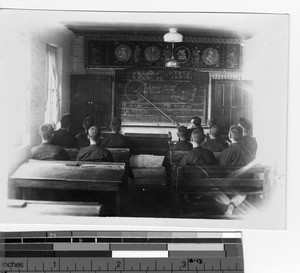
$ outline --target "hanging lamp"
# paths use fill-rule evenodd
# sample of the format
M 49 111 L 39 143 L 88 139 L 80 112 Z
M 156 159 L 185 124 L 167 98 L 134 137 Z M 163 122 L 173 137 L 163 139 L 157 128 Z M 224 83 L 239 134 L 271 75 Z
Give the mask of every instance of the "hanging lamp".
M 164 35 L 164 42 L 172 43 L 171 54 L 171 59 L 169 60 L 165 63 L 165 67 L 179 67 L 179 63 L 174 59 L 174 43 L 178 43 L 182 42 L 183 38 L 182 34 L 181 34 L 177 32 L 177 28 L 169 28 L 169 32 Z

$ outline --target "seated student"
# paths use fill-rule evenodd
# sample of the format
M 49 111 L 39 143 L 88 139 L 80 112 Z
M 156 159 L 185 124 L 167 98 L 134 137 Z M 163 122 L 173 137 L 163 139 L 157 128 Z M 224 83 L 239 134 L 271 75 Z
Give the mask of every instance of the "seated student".
M 255 157 L 256 155 L 257 149 L 258 147 L 257 142 L 255 138 L 251 136 L 251 130 L 252 126 L 250 122 L 250 121 L 245 118 L 240 118 L 238 122 L 238 126 L 240 126 L 243 130 L 243 136 L 241 142 L 244 146 L 250 150 Z
M 97 138 L 98 140 L 100 134 L 100 130 L 95 126 L 92 126 L 88 131 L 88 138 L 90 142 L 90 146 L 81 148 L 78 153 L 76 160 L 77 161 L 85 161 L 104 162 L 114 162 L 113 157 L 111 153 L 107 150 L 97 145 Z
M 88 132 L 89 128 L 93 126 L 94 124 L 93 118 L 89 116 L 83 120 L 83 127 L 85 131 L 86 132 L 80 133 L 78 133 L 75 137 L 77 141 L 77 146 L 80 147 L 86 147 L 90 145 L 90 142 L 87 136 L 88 136 Z
M 236 125 L 232 125 L 229 130 L 229 132 L 228 136 L 231 142 L 231 145 L 222 152 L 220 159 L 220 165 L 229 166 L 227 165 L 238 166 L 242 166 L 246 165 L 252 161 L 254 160 L 254 155 L 243 145 L 242 144 L 241 140 L 242 142 L 243 133 L 242 128 Z
M 171 152 L 176 151 L 188 151 L 192 150 L 193 146 L 191 143 L 186 140 L 186 132 L 187 128 L 185 126 L 181 126 L 176 129 L 178 130 L 177 134 L 179 138 L 179 140 L 176 144 L 172 145 L 164 158 L 162 165 L 162 166 L 166 168 L 166 171 L 169 167 L 170 157 L 170 150 Z
M 202 142 L 205 137 L 203 129 L 194 129 L 192 133 L 191 138 L 191 142 L 193 146 L 193 148 L 189 153 L 185 154 L 181 160 L 179 165 L 212 165 L 216 164 L 216 162 L 214 154 L 209 150 L 202 148 L 201 145 Z
M 229 138 L 232 143 L 229 147 L 224 150 L 223 151 L 220 158 L 220 165 L 227 166 L 244 166 L 248 164 L 254 160 L 254 156 L 241 142 L 243 136 L 243 132 L 242 128 L 236 125 L 231 125 L 229 132 Z M 226 209 L 225 214 L 229 215 L 233 214 L 234 210 L 246 199 L 246 195 L 238 194 L 230 198 L 226 195 L 220 191 L 219 191 L 214 198 L 217 202 L 227 206 L 227 211 Z
M 42 144 L 38 146 L 32 148 L 31 153 L 31 157 L 32 159 L 43 160 L 68 160 L 70 159 L 68 155 L 64 149 L 59 146 L 58 146 L 51 144 L 52 134 L 53 136 L 54 129 L 51 124 L 45 124 L 40 127 L 40 133 L 42 140 Z
M 205 142 L 202 143 L 202 147 L 209 150 L 213 152 L 221 152 L 228 146 L 225 141 L 224 141 L 219 137 L 220 133 L 220 129 L 218 125 L 212 125 L 209 132 L 210 139 Z
M 71 116 L 70 114 L 66 114 L 64 115 L 63 115 L 60 121 L 61 123 L 61 127 L 59 130 L 55 130 L 53 134 L 52 143 L 52 144 L 61 146 L 62 147 L 76 147 L 76 143 L 77 141 L 75 137 L 69 132 L 69 130 L 71 126 Z
M 187 128 L 186 138 L 189 142 L 190 141 L 191 135 L 193 131 L 193 130 L 198 129 L 203 130 L 203 128 L 201 124 L 201 118 L 199 117 L 192 117 L 189 124 Z
M 124 148 L 126 147 L 125 136 L 124 137 L 121 133 L 120 135 L 121 125 L 121 119 L 117 117 L 115 117 L 111 122 L 110 127 L 112 131 L 112 133 L 111 134 L 107 134 L 102 140 L 100 146 L 104 148 Z

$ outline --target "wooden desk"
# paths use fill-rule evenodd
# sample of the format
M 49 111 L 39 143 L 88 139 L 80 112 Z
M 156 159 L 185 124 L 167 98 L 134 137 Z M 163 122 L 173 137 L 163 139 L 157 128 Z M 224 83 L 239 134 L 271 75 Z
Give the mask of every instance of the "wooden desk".
M 125 163 L 86 162 L 70 161 L 49 161 L 29 160 L 18 168 L 18 170 L 10 177 L 13 184 L 13 186 L 19 187 L 32 188 L 57 189 L 84 190 L 94 191 L 103 192 L 101 191 L 114 192 L 116 195 L 116 213 L 120 215 L 121 203 L 121 196 L 123 185 L 127 183 L 126 176 L 124 175 L 125 167 Z
M 11 213 L 15 215 L 20 214 L 24 214 L 24 209 L 26 214 L 29 214 L 33 216 L 39 215 L 46 216 L 44 215 L 55 216 L 77 216 L 92 217 L 101 216 L 101 211 L 102 205 L 98 203 L 88 202 L 65 202 L 61 201 L 57 202 L 53 201 L 47 201 L 17 200 L 9 200 L 8 204 L 7 213 Z
M 164 155 L 166 154 L 169 149 L 169 143 L 171 139 L 169 135 L 167 134 L 153 134 L 131 133 L 125 133 L 125 137 L 127 138 L 127 142 L 132 154 L 134 155 L 143 154 Z

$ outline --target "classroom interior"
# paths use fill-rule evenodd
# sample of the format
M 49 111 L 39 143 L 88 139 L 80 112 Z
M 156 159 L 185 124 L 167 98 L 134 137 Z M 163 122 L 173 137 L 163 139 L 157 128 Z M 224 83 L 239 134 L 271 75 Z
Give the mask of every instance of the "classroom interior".
M 131 156 L 129 163 L 135 174 L 135 179 L 128 178 L 128 188 L 122 217 L 177 218 L 173 213 L 172 193 L 166 185 L 166 173 L 161 165 L 164 155 L 161 151 L 150 152 L 140 151 L 146 148 L 151 149 L 157 138 L 171 133 L 172 137 L 169 141 L 177 141 L 176 128 L 171 120 L 187 126 L 191 116 L 201 116 L 203 129 L 207 133 L 211 123 L 218 123 L 225 137 L 231 124 L 236 124 L 241 116 L 251 120 L 258 147 L 256 162 L 270 167 L 270 179 L 268 187 L 268 197 L 262 208 L 265 223 L 256 223 L 271 226 L 283 227 L 285 219 L 286 156 L 288 57 L 288 18 L 284 15 L 267 14 L 193 13 L 86 12 L 4 10 L 1 15 L 1 39 L 2 87 L 6 94 L 1 99 L 1 116 L 3 128 L 7 128 L 8 135 L 2 134 L 1 141 L 7 171 L 2 182 L 2 203 L 9 203 L 29 196 L 33 199 L 54 198 L 58 202 L 60 195 L 65 197 L 62 189 L 59 194 L 44 193 L 40 188 L 24 195 L 22 190 L 12 186 L 9 177 L 25 162 L 30 158 L 30 149 L 40 143 L 39 127 L 47 121 L 58 121 L 63 114 L 72 113 L 72 133 L 83 131 L 82 121 L 87 115 L 92 115 L 104 134 L 109 133 L 109 125 L 113 116 L 120 116 L 122 120 L 122 132 L 134 142 L 134 138 L 153 137 L 153 143 L 140 141 L 146 147 L 134 146 L 136 150 Z M 49 55 L 55 54 L 57 61 L 57 92 L 49 98 Z M 178 33 L 183 34 L 183 42 L 173 44 L 164 41 L 163 37 L 171 28 L 177 28 Z M 97 200 L 93 193 L 86 196 L 81 191 L 72 193 L 69 201 L 84 202 Z M 172 119 L 166 117 L 133 91 L 137 89 L 142 90 L 143 94 Z M 208 51 L 209 47 L 213 49 L 211 60 Z M 175 62 L 170 64 L 171 55 L 175 57 Z M 181 89 L 187 90 L 182 97 Z M 191 217 L 201 218 L 203 214 Z

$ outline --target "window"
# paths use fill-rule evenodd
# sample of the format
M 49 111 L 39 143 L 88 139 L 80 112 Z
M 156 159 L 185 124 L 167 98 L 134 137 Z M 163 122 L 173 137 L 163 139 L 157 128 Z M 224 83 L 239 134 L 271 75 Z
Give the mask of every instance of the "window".
M 59 122 L 60 116 L 60 88 L 59 65 L 59 56 L 57 47 L 51 45 L 47 45 L 47 83 L 46 98 L 45 123 L 49 123 L 55 126 Z

